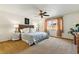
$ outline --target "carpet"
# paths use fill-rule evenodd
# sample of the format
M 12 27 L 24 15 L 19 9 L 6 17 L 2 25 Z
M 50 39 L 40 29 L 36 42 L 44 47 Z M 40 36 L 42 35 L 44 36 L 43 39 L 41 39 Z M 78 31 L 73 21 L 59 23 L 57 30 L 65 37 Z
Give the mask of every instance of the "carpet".
M 27 49 L 23 50 L 25 51 L 18 52 L 21 54 L 76 54 L 77 53 L 76 44 L 75 46 L 71 40 L 57 38 L 51 37 L 49 37 L 49 39 L 44 40 L 35 45 L 32 46 Z

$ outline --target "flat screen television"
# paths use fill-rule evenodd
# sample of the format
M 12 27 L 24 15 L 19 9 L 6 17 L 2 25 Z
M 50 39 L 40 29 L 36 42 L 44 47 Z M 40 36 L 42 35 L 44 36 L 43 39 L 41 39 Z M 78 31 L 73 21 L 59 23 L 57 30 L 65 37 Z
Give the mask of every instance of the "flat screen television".
M 27 18 L 25 18 L 24 21 L 25 24 L 29 24 L 29 19 Z

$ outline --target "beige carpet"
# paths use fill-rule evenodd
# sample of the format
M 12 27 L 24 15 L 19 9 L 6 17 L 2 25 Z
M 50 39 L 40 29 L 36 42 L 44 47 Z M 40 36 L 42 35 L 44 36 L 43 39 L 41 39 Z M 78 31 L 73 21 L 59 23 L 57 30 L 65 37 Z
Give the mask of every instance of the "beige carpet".
M 76 48 L 76 47 L 72 42 L 71 40 L 60 39 L 51 37 L 50 38 L 45 40 L 41 42 L 36 45 L 32 46 L 25 50 L 21 52 L 18 53 L 32 54 L 73 54 L 77 53 Z
M 25 49 L 26 49 L 30 46 L 29 45 L 21 40 L 15 41 L 10 40 L 8 41 L 0 42 L 0 54 L 3 53 L 14 53 L 22 51 Z

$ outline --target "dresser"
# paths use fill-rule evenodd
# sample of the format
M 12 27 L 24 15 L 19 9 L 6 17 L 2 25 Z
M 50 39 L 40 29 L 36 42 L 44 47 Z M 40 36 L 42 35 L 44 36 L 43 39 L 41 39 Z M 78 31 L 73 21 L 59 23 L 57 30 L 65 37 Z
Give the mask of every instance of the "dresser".
M 79 53 L 79 33 L 77 33 L 76 36 L 76 40 L 77 50 L 78 55 Z

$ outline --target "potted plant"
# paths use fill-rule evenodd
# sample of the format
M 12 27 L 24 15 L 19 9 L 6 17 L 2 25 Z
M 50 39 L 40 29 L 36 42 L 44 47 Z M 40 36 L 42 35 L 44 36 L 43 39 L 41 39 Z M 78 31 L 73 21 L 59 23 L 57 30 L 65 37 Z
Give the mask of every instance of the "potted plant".
M 76 44 L 76 32 L 79 32 L 79 24 L 77 24 L 76 23 L 75 28 L 78 28 L 76 29 L 70 28 L 70 31 L 68 33 L 74 36 L 74 44 Z
M 75 27 L 77 27 L 77 32 L 79 32 L 79 24 L 76 24 Z

